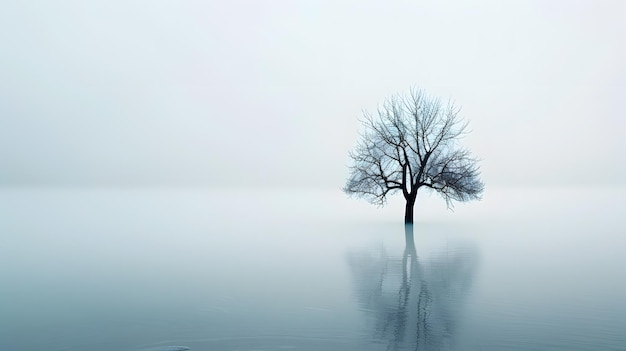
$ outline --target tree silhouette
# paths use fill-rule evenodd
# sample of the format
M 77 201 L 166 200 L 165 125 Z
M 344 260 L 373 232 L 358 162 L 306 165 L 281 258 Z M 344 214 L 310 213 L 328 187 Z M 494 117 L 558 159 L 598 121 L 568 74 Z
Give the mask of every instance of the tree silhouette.
M 370 202 L 381 206 L 385 204 L 388 195 L 401 191 L 406 201 L 405 212 L 405 223 L 413 223 L 414 206 L 418 190 L 423 187 L 436 191 L 445 199 L 448 209 L 453 206 L 453 201 L 466 201 L 479 199 L 484 189 L 476 159 L 471 157 L 470 152 L 459 144 L 460 137 L 466 133 L 468 124 L 459 117 L 459 109 L 450 102 L 444 105 L 440 99 L 428 96 L 421 90 L 412 89 L 407 95 L 394 95 L 388 98 L 378 110 L 375 116 L 366 111 L 362 120 L 364 130 L 356 147 L 349 155 L 351 159 L 350 174 L 344 190 L 348 194 L 364 198 Z

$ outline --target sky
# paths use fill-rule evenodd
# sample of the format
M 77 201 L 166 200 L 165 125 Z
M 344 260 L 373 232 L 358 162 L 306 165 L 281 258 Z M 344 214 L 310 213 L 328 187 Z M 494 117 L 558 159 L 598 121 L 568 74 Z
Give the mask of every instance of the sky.
M 417 86 L 432 95 L 456 101 L 472 132 L 462 141 L 480 161 L 485 185 L 540 185 L 622 184 L 626 178 L 626 108 L 623 103 L 626 90 L 626 1 L 608 1 L 196 1 L 185 0 L 59 1 L 4 1 L 0 17 L 0 185 L 201 185 L 217 187 L 308 187 L 340 189 L 347 179 L 348 152 L 356 142 L 363 109 L 372 110 L 387 97 Z

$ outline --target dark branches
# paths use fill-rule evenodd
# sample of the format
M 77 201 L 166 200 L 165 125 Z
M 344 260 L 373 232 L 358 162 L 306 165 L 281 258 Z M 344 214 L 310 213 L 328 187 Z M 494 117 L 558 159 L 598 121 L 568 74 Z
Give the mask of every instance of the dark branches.
M 464 201 L 479 199 L 484 187 L 479 177 L 480 174 L 476 159 L 472 158 L 469 152 L 458 145 L 458 140 L 466 131 L 467 123 L 458 116 L 459 110 L 450 101 L 445 105 L 438 99 L 427 96 L 423 91 L 414 89 L 405 95 L 395 95 L 386 100 L 379 108 L 376 117 L 364 111 L 363 128 L 361 139 L 351 154 L 350 176 L 344 189 L 346 193 L 364 198 L 373 204 L 384 205 L 389 194 L 401 191 L 407 201 L 407 211 L 412 210 L 418 189 L 423 186 L 439 192 L 446 201 L 448 207 L 452 207 L 452 201 Z

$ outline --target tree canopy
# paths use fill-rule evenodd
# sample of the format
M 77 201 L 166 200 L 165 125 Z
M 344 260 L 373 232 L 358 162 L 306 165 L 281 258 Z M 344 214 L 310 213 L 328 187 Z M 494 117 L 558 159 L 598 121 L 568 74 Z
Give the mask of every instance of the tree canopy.
M 480 199 L 485 186 L 480 179 L 478 160 L 472 157 L 469 151 L 460 144 L 459 140 L 467 131 L 468 123 L 459 116 L 460 109 L 451 102 L 442 103 L 440 99 L 429 96 L 422 90 L 413 89 L 407 94 L 399 94 L 389 97 L 378 109 L 376 114 L 363 113 L 361 138 L 355 148 L 349 155 L 351 159 L 350 174 L 344 189 L 347 194 L 361 197 L 376 205 L 385 205 L 388 196 L 400 191 L 406 200 L 405 223 L 412 223 L 414 203 L 419 189 L 426 188 L 436 191 L 444 198 L 449 208 L 453 206 L 453 201 L 466 201 Z

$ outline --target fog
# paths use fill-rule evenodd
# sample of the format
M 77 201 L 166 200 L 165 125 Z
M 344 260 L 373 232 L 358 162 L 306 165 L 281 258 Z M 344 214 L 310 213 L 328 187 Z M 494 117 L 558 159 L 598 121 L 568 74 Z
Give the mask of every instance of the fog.
M 622 15 L 626 7 L 622 1 L 477 1 L 317 2 L 289 1 L 258 2 L 252 1 L 77 1 L 6 2 L 0 12 L 0 151 L 0 185 L 103 185 L 249 187 L 307 187 L 339 189 L 347 177 L 347 154 L 357 139 L 362 108 L 371 110 L 387 96 L 415 86 L 462 106 L 461 115 L 471 121 L 472 133 L 462 141 L 482 160 L 484 180 L 489 185 L 578 185 L 622 183 L 626 176 L 623 137 L 626 130 L 622 100 L 626 87 L 626 30 Z

